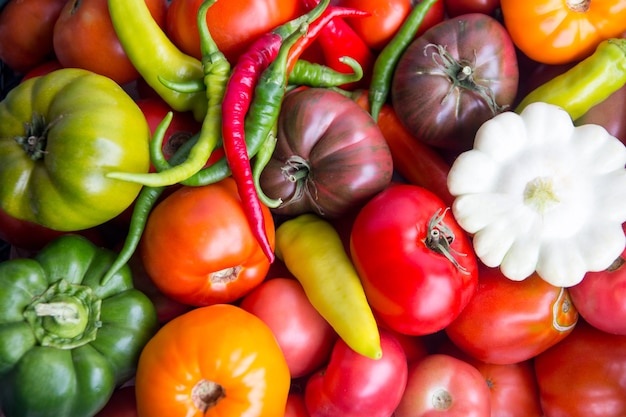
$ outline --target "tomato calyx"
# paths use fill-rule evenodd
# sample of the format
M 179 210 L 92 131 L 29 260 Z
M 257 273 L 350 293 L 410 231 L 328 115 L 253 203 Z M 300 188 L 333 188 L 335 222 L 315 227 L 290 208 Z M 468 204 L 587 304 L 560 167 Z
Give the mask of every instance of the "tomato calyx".
M 568 8 L 573 11 L 576 12 L 582 13 L 587 12 L 590 6 L 591 0 L 569 0 L 566 2 Z
M 212 273 L 210 275 L 210 280 L 212 284 L 227 284 L 231 282 L 236 281 L 238 276 L 242 269 L 242 266 L 238 265 L 238 266 L 226 268 Z
M 432 404 L 435 409 L 440 411 L 447 410 L 451 407 L 453 402 L 451 394 L 447 390 L 441 389 L 433 393 L 432 400 Z
M 292 197 L 284 201 L 283 206 L 291 204 L 301 200 L 305 194 L 310 194 L 308 183 L 310 183 L 316 194 L 317 189 L 314 182 L 309 180 L 311 169 L 311 165 L 305 159 L 298 155 L 293 155 L 287 159 L 284 166 L 281 167 L 281 170 L 286 179 L 291 182 L 295 183 L 295 190 Z M 321 206 L 317 202 L 317 198 L 310 198 L 320 215 L 324 215 L 324 211 Z
M 33 160 L 37 160 L 43 158 L 46 153 L 47 135 L 49 131 L 62 117 L 62 115 L 47 125 L 44 116 L 35 112 L 34 112 L 30 123 L 25 123 L 25 135 L 15 137 L 16 142 L 20 144 L 29 157 Z
M 451 83 L 450 88 L 442 100 L 443 103 L 451 96 L 454 91 L 460 88 L 474 92 L 483 99 L 488 106 L 493 115 L 495 115 L 503 111 L 506 106 L 501 106 L 497 103 L 494 91 L 486 86 L 479 84 L 474 80 L 475 64 L 465 60 L 458 60 L 447 51 L 445 46 L 437 44 L 429 43 L 424 48 L 424 54 L 427 55 L 429 47 L 436 50 L 430 55 L 438 70 L 442 72 L 447 76 Z
M 443 221 L 443 219 L 449 209 L 447 207 L 442 214 L 442 209 L 438 209 L 428 222 L 427 233 L 423 243 L 431 250 L 444 256 L 463 274 L 469 274 L 469 271 L 458 262 L 453 255 L 462 256 L 468 256 L 455 250 L 451 246 L 455 239 L 455 236 L 453 232 Z
M 226 397 L 225 390 L 223 386 L 213 381 L 202 379 L 194 385 L 192 389 L 191 398 L 196 408 L 204 414 L 209 409 L 213 407 L 222 399 Z

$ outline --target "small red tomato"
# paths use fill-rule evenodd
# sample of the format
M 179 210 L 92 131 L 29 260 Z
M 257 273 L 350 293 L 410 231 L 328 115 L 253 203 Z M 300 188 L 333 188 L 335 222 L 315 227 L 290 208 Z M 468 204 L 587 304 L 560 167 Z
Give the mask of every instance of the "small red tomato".
M 380 329 L 382 357 L 376 361 L 357 353 L 346 345 L 342 339 L 338 339 L 334 347 L 327 367 L 312 375 L 309 379 L 305 389 L 305 405 L 311 417 L 391 417 L 399 402 L 405 387 L 408 368 L 405 355 L 399 342 L 386 330 Z
M 452 417 L 491 417 L 490 398 L 490 392 L 481 373 L 474 367 L 466 362 L 449 355 L 441 354 L 432 354 L 410 365 L 407 384 L 402 399 L 395 412 L 394 417 L 425 417 L 429 416 Z
M 568 289 L 574 304 L 579 313 L 588 323 L 602 331 L 615 334 L 626 335 L 626 292 L 626 249 L 608 270 L 597 272 L 588 272 L 581 283 Z
M 243 298 L 240 307 L 262 319 L 273 332 L 285 356 L 292 379 L 307 375 L 319 368 L 327 361 L 337 336 L 334 330 L 329 324 L 315 309 L 309 301 L 300 283 L 294 279 L 284 278 L 274 278 L 264 282 Z

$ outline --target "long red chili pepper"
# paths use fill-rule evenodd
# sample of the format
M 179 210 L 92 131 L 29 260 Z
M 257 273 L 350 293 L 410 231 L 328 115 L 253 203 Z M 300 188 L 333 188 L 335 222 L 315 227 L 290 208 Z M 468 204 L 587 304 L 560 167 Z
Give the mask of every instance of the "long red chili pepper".
M 318 41 L 321 46 L 325 60 L 326 65 L 340 72 L 350 73 L 353 70 L 339 59 L 345 56 L 350 56 L 358 62 L 363 70 L 364 76 L 357 86 L 365 86 L 369 85 L 370 79 L 376 56 L 366 43 L 359 36 L 342 18 L 336 17 L 328 22 L 322 29 L 318 37 Z M 302 0 L 304 6 L 308 9 L 316 6 L 319 0 Z M 356 86 L 351 84 L 344 87 L 349 89 Z
M 310 24 L 307 34 L 301 38 L 291 50 L 288 60 L 288 69 L 290 73 L 297 60 L 308 47 L 315 41 L 326 26 L 336 18 L 349 17 L 366 17 L 371 14 L 368 12 L 356 9 L 336 6 L 329 6 L 324 11 L 320 17 Z
M 261 205 L 256 189 L 245 139 L 245 118 L 250 106 L 254 91 L 261 74 L 275 58 L 284 39 L 298 30 L 302 23 L 312 21 L 318 18 L 328 5 L 329 0 L 322 0 L 319 5 L 308 13 L 287 23 L 259 38 L 238 60 L 233 70 L 227 86 L 222 103 L 222 136 L 224 152 L 232 173 L 233 177 L 237 184 L 243 207 L 253 232 L 263 251 L 269 260 L 273 263 L 275 257 L 266 233 Z

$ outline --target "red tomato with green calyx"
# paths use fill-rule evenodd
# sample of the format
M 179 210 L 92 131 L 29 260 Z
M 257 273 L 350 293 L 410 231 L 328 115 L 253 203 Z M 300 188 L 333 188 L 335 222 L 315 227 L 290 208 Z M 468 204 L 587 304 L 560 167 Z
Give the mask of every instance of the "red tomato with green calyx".
M 456 222 L 451 213 L 439 197 L 422 187 L 405 184 L 393 184 L 363 206 L 353 224 L 350 241 L 350 250 L 354 264 L 362 280 L 365 292 L 373 310 L 385 325 L 398 332 L 415 335 L 426 335 L 442 330 L 457 317 L 470 300 L 477 283 L 477 261 L 468 237 Z

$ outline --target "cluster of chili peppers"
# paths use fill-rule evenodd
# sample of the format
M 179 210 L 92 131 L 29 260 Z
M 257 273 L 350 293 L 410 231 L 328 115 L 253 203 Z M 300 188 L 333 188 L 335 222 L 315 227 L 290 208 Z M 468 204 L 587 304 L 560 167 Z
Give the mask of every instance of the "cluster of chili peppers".
M 141 74 L 173 109 L 192 110 L 197 117 L 204 110 L 201 131 L 188 141 L 167 161 L 160 146 L 173 114 L 168 114 L 155 131 L 150 147 L 150 155 L 157 172 L 144 174 L 110 173 L 110 177 L 140 183 L 144 185 L 135 203 L 127 237 L 115 262 L 103 279 L 104 283 L 131 257 L 138 245 L 150 212 L 168 185 L 179 184 L 190 186 L 202 186 L 217 182 L 231 175 L 236 181 L 244 209 L 252 230 L 264 253 L 270 261 L 274 261 L 274 254 L 266 235 L 261 204 L 274 207 L 281 202 L 267 197 L 259 186 L 260 173 L 273 153 L 276 141 L 276 124 L 284 96 L 291 85 L 334 88 L 358 82 L 363 77 L 364 67 L 374 63 L 361 54 L 355 55 L 358 49 L 337 49 L 338 44 L 344 45 L 347 35 L 335 28 L 342 17 L 368 16 L 368 13 L 349 8 L 329 6 L 330 0 L 313 1 L 303 0 L 309 12 L 278 27 L 257 39 L 232 68 L 213 40 L 206 24 L 206 12 L 216 0 L 204 0 L 198 12 L 198 25 L 200 33 L 202 53 L 202 77 L 198 76 L 195 60 L 174 49 L 171 43 L 154 23 L 142 0 L 110 0 L 113 21 L 130 10 L 147 27 L 137 29 L 152 33 L 151 38 L 163 43 L 154 47 L 157 55 L 129 54 Z M 324 49 L 335 49 L 334 65 L 322 65 L 299 59 L 303 52 L 317 39 L 336 39 Z M 123 48 L 136 48 L 136 36 L 121 31 L 118 35 Z M 209 166 L 203 166 L 221 141 L 225 156 Z M 189 70 L 176 77 L 164 67 L 175 67 L 179 63 Z M 198 104 L 197 97 L 201 93 L 205 96 L 203 105 Z M 363 51 L 371 52 L 363 42 Z M 250 162 L 255 157 L 254 168 Z

